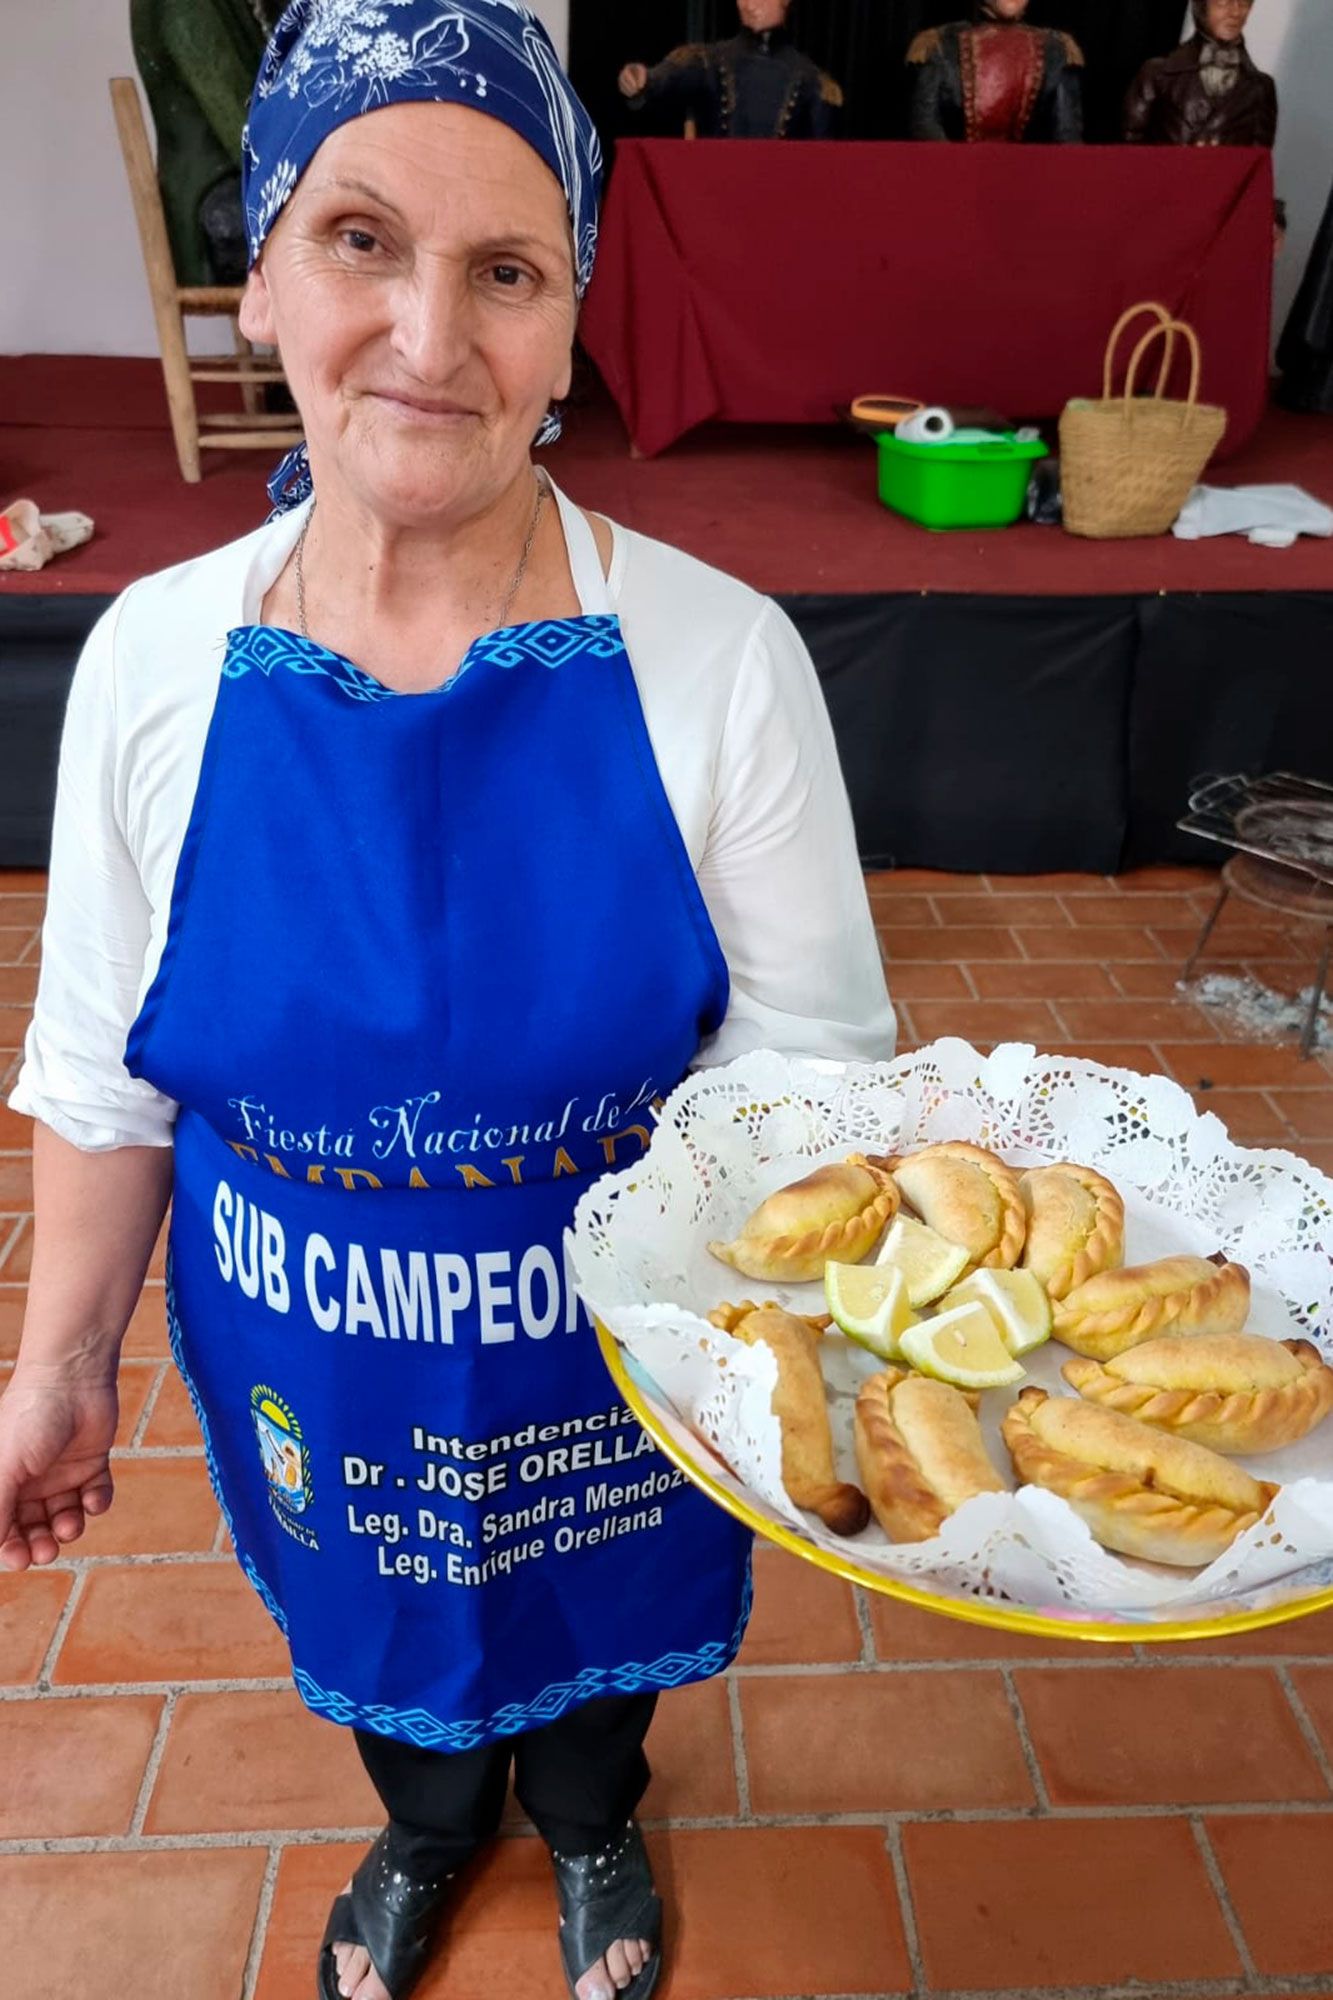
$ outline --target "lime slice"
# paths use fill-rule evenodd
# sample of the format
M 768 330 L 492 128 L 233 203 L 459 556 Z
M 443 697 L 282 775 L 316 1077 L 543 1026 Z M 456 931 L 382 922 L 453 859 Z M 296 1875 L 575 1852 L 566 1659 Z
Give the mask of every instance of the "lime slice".
M 846 1264 L 829 1261 L 825 1266 L 824 1279 L 827 1304 L 835 1323 L 846 1336 L 883 1360 L 899 1359 L 898 1335 L 915 1322 L 904 1279 L 896 1268 Z
M 970 1260 L 966 1248 L 948 1241 L 921 1221 L 899 1214 L 892 1223 L 876 1259 L 876 1266 L 896 1268 L 905 1279 L 910 1307 L 918 1309 L 938 1298 L 962 1275 Z
M 942 1302 L 946 1309 L 978 1302 L 988 1310 L 1011 1356 L 1021 1356 L 1051 1338 L 1052 1312 L 1049 1297 L 1033 1272 L 1025 1269 L 995 1271 L 979 1270 L 956 1285 Z
M 899 1341 L 903 1356 L 922 1373 L 964 1389 L 983 1389 L 1008 1385 L 1023 1379 L 1025 1372 L 1006 1347 L 986 1306 L 976 1302 L 960 1305 L 906 1330 Z

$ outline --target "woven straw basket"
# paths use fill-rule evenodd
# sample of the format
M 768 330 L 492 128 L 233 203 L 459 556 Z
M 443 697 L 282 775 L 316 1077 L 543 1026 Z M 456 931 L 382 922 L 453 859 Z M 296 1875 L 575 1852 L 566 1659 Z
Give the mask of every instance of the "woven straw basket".
M 1190 326 L 1173 318 L 1162 305 L 1146 301 L 1123 314 L 1107 342 L 1102 400 L 1074 399 L 1067 404 L 1060 421 L 1061 470 L 1065 529 L 1079 536 L 1102 539 L 1164 534 L 1169 530 L 1220 441 L 1227 423 L 1226 409 L 1197 401 L 1202 363 L 1198 338 Z M 1111 397 L 1116 346 L 1129 323 L 1145 311 L 1156 315 L 1157 322 L 1137 343 L 1130 361 L 1122 396 Z M 1192 355 L 1189 394 L 1184 402 L 1163 396 L 1179 335 L 1185 339 Z M 1154 396 L 1135 397 L 1139 369 L 1148 348 L 1161 337 L 1167 342 Z

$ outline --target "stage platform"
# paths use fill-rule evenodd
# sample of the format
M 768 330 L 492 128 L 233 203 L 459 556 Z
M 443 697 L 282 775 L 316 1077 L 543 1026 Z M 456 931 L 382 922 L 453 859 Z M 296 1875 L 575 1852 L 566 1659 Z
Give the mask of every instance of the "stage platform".
M 561 443 L 545 455 L 553 474 L 580 503 L 694 553 L 782 600 L 811 647 L 835 723 L 866 862 L 1002 872 L 1079 868 L 1103 873 L 1144 862 L 1209 858 L 1173 829 L 1191 777 L 1202 770 L 1295 768 L 1333 779 L 1333 542 L 1305 540 L 1289 551 L 1255 549 L 1241 540 L 1088 542 L 1025 524 L 998 533 L 932 535 L 888 514 L 875 499 L 873 447 L 845 428 L 706 427 L 652 462 L 631 460 L 621 422 L 590 370 L 584 371 Z M 80 507 L 99 524 L 92 543 L 33 576 L 0 575 L 0 865 L 42 862 L 59 714 L 79 641 L 108 598 L 138 576 L 198 554 L 258 525 L 266 511 L 263 454 L 206 454 L 203 484 L 188 488 L 176 471 L 157 364 L 149 361 L 32 356 L 7 359 L 0 377 L 0 479 L 5 499 L 27 494 L 48 511 Z M 1272 410 L 1253 441 L 1217 474 L 1226 485 L 1290 481 L 1333 503 L 1333 422 Z
M 1082 596 L 1175 593 L 1333 591 L 1333 543 L 1304 539 L 1288 552 L 1255 549 L 1236 537 L 1191 544 L 1167 537 L 1116 543 L 1089 542 L 1028 524 L 990 533 L 931 534 L 888 513 L 876 499 L 873 446 L 844 427 L 708 426 L 652 461 L 632 461 L 620 418 L 589 371 L 560 443 L 543 455 L 554 476 L 577 500 L 639 531 L 674 543 L 772 595 L 930 592 L 1014 596 Z M 153 361 L 29 355 L 6 360 L 0 373 L 0 479 L 5 499 L 29 494 L 47 511 L 78 506 L 99 523 L 94 542 L 31 577 L 0 576 L 0 594 L 112 594 L 143 573 L 187 559 L 255 527 L 266 510 L 263 454 L 206 452 L 204 481 L 190 488 L 179 479 L 167 426 L 160 368 Z M 1217 472 L 1221 484 L 1296 482 L 1333 504 L 1333 421 L 1273 409 L 1253 442 Z

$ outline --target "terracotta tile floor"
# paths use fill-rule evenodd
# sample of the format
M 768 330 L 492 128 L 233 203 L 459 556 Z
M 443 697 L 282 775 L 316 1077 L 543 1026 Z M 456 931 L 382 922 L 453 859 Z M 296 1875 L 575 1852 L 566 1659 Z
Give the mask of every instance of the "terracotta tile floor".
M 1007 1994 L 1010 2000 L 1331 1996 L 1333 1980 L 1333 1613 L 1270 1632 L 1178 1650 L 1011 1638 L 858 1595 L 786 1556 L 759 1551 L 757 1611 L 740 1665 L 725 1681 L 667 1696 L 653 1738 L 656 1779 L 645 1809 L 674 1923 L 674 1962 L 663 2000 L 779 2000 L 779 1996 Z M 311 2000 L 313 1951 L 329 1902 L 374 1824 L 375 1803 L 346 1736 L 299 1708 L 272 1628 L 228 1557 L 192 1414 L 167 1360 L 160 1284 L 149 1284 L 126 1343 L 117 1507 L 57 1570 L 0 1580 L 0 1992 L 46 2000 Z M 1210 1015 L 1175 991 L 1176 972 L 1210 898 L 1208 876 L 1174 868 L 1111 880 L 1078 876 L 991 880 L 916 872 L 870 878 L 905 1044 L 947 1033 L 1023 1040 L 1176 1076 L 1242 1140 L 1289 1147 L 1333 1172 L 1333 1053 L 1302 1065 L 1288 1047 L 1229 1041 Z M 445 1959 L 420 1989 L 422 2000 L 534 2000 L 560 1994 L 552 1897 L 542 1855 L 517 1818 L 468 1888 Z M 11 1076 L 37 973 L 42 877 L 0 875 L 0 1077 Z M 0 1368 L 17 1346 L 29 1230 L 29 1125 L 0 1109 Z M 1309 959 L 1283 924 L 1229 909 L 1208 957 L 1292 989 L 1309 976 Z

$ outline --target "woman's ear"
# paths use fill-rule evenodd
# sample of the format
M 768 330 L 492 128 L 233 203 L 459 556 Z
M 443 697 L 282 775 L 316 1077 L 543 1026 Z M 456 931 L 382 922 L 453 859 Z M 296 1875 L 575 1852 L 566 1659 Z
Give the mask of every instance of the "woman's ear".
M 271 297 L 261 259 L 249 272 L 238 312 L 238 321 L 241 333 L 252 343 L 276 347 L 277 341 Z

